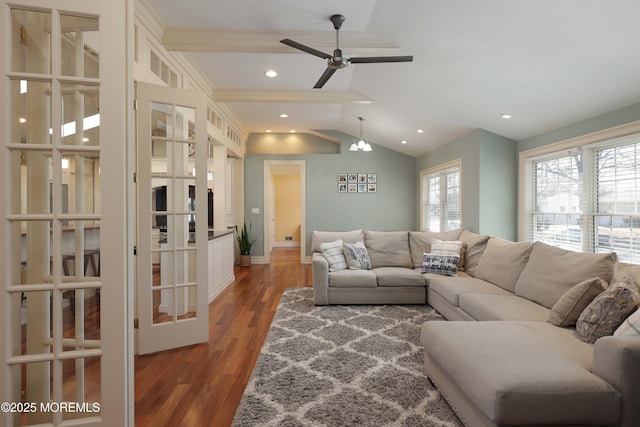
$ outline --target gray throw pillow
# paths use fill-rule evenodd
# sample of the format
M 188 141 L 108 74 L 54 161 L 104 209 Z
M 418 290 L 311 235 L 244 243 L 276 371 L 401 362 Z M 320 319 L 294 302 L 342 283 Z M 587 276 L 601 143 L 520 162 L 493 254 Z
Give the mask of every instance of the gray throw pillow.
M 636 285 L 629 277 L 624 277 L 614 284 L 613 284 L 605 291 L 596 297 L 582 313 L 579 317 L 576 324 L 576 336 L 582 341 L 593 344 L 598 339 L 604 336 L 613 335 L 615 331 L 630 314 L 637 309 L 640 304 L 640 294 Z
M 575 325 L 580 315 L 596 296 L 603 292 L 608 286 L 607 282 L 598 277 L 595 277 L 581 282 L 569 289 L 556 303 L 552 308 L 549 317 L 548 322 L 556 326 L 565 327 L 569 327 Z
M 370 270 L 372 266 L 371 261 L 366 248 L 364 242 L 360 241 L 353 244 L 344 242 L 344 253 L 349 269 L 355 270 L 360 269 L 366 270 Z

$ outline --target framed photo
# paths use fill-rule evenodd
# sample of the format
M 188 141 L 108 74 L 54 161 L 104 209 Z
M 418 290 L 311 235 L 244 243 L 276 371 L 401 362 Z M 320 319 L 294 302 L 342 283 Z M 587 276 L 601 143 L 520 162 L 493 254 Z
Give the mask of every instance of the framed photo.
M 377 183 L 377 174 L 375 173 L 369 173 L 367 178 L 367 182 L 370 183 Z
M 367 174 L 365 173 L 359 173 L 358 176 L 358 183 L 366 183 L 367 181 Z
M 358 192 L 358 184 L 353 183 L 349 183 L 351 184 L 348 184 L 348 191 L 349 193 L 353 193 Z
M 358 175 L 354 173 L 349 173 L 348 176 L 348 183 L 357 183 L 358 181 Z
M 367 192 L 377 192 L 377 184 L 375 183 L 368 183 L 367 188 Z
M 341 193 L 346 193 L 347 191 L 347 183 L 338 183 L 338 192 Z
M 346 183 L 347 181 L 347 173 L 339 173 L 338 176 L 338 183 Z
M 365 183 L 359 183 L 358 185 L 357 183 L 358 191 L 359 192 L 367 192 L 367 184 Z

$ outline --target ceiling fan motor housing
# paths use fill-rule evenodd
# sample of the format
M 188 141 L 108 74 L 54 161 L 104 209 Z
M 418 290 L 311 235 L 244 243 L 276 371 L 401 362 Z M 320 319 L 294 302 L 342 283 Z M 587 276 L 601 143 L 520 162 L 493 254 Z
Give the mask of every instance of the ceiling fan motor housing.
M 343 57 L 341 49 L 335 49 L 333 53 L 333 57 L 328 59 L 328 66 L 332 68 L 339 68 L 337 69 L 345 68 L 349 63 L 348 59 Z

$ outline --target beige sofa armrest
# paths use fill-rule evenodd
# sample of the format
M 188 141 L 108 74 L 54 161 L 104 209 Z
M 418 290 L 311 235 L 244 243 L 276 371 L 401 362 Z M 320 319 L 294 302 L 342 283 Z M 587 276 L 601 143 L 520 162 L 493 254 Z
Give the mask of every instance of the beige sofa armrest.
M 313 285 L 314 303 L 317 305 L 329 305 L 328 297 L 329 277 L 329 266 L 325 257 L 317 251 L 312 254 L 312 271 Z
M 594 345 L 593 373 L 607 381 L 621 394 L 623 406 L 621 425 L 623 427 L 640 426 L 640 399 L 637 394 L 640 389 L 640 338 L 632 336 L 608 336 L 598 339 Z

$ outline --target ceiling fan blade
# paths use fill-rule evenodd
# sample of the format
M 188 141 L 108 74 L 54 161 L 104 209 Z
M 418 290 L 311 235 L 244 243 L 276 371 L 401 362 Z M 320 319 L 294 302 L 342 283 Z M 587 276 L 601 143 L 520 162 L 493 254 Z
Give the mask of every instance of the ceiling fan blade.
M 294 41 L 290 39 L 284 39 L 279 42 L 294 48 L 324 59 L 329 59 L 333 57 L 328 54 L 312 48 Z
M 352 63 L 376 63 L 397 62 L 413 62 L 413 56 L 384 56 L 382 57 L 355 57 L 348 59 Z
M 336 71 L 338 69 L 334 68 L 328 67 L 326 69 L 315 85 L 313 89 L 318 89 L 323 87 L 324 85 L 329 79 Z

